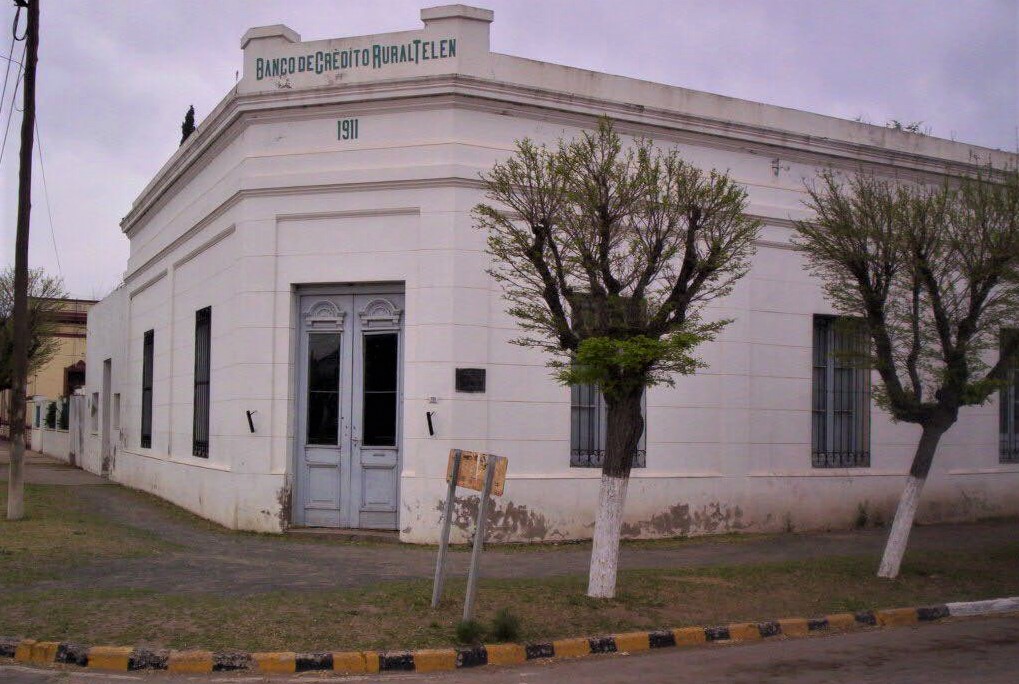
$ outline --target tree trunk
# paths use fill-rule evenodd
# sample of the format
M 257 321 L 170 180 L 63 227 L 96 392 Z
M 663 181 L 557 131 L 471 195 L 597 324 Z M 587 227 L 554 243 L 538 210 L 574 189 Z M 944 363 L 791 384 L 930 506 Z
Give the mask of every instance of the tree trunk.
M 31 0 L 27 7 L 28 13 L 24 84 L 19 177 L 19 194 L 16 235 L 13 320 L 13 361 L 10 418 L 10 459 L 8 483 L 7 520 L 20 520 L 24 515 L 24 495 L 23 464 L 25 445 L 24 437 L 28 364 L 29 328 L 29 314 L 27 305 L 29 228 L 31 205 L 31 188 L 32 158 L 34 142 L 36 69 L 39 33 L 39 0 Z
M 617 572 L 620 535 L 630 470 L 644 425 L 641 407 L 643 390 L 615 398 L 606 397 L 607 409 L 606 447 L 603 466 L 598 508 L 595 524 L 587 595 L 596 598 L 614 598 Z
M 907 480 L 905 488 L 900 498 L 878 572 L 878 577 L 892 579 L 897 577 L 918 506 L 922 490 L 931 466 L 940 439 L 948 427 L 934 426 L 924 426 Z

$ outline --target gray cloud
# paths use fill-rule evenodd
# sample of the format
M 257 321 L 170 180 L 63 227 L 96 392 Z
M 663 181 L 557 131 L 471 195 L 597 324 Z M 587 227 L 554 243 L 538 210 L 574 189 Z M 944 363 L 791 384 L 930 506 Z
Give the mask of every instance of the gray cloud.
M 477 3 L 497 11 L 491 39 L 495 51 L 670 84 L 880 124 L 888 120 L 923 121 L 935 135 L 1002 149 L 1016 149 L 1019 101 L 1019 0 L 803 0 L 653 1 L 499 0 Z M 80 297 L 103 293 L 120 281 L 128 246 L 117 224 L 139 192 L 177 147 L 183 113 L 192 102 L 201 120 L 229 90 L 241 65 L 239 38 L 249 26 L 285 22 L 308 40 L 407 29 L 419 26 L 418 9 L 433 3 L 400 1 L 164 0 L 43 0 L 39 95 L 39 119 L 55 234 L 64 275 L 71 291 Z M 12 262 L 16 208 L 18 119 L 16 111 L 0 172 L 0 254 L 6 264 Z M 34 184 L 31 263 L 57 271 L 38 164 Z M 6 8 L 0 26 L 9 26 L 14 10 Z M 10 38 L 0 38 L 0 51 L 6 56 Z M 7 106 L 4 102 L 0 124 L 7 120 Z

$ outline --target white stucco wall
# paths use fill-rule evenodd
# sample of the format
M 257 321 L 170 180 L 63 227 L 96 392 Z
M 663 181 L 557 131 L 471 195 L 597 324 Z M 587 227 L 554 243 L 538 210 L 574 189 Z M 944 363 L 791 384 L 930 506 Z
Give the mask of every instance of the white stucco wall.
M 810 466 L 811 319 L 831 310 L 789 243 L 791 219 L 804 218 L 802 184 L 825 165 L 925 177 L 976 155 L 1001 161 L 1002 153 L 795 111 L 489 53 L 484 14 L 434 19 L 423 31 L 298 44 L 294 33 L 272 27 L 248 32 L 243 79 L 142 193 L 122 225 L 132 242 L 124 285 L 89 312 L 87 397 L 101 390 L 103 361 L 112 358 L 112 391 L 121 394 L 121 419 L 110 476 L 230 527 L 278 532 L 289 519 L 294 467 L 295 286 L 319 284 L 402 283 L 406 294 L 400 532 L 406 542 L 436 541 L 447 451 L 454 446 L 509 456 L 507 492 L 496 502 L 493 535 L 496 540 L 546 540 L 589 536 L 593 522 L 599 471 L 569 467 L 569 391 L 551 380 L 541 353 L 507 344 L 518 332 L 485 268 L 484 237 L 472 224 L 469 210 L 482 199 L 477 175 L 511 153 L 514 141 L 526 137 L 549 143 L 574 136 L 607 112 L 624 134 L 649 136 L 703 168 L 725 169 L 749 188 L 751 212 L 766 222 L 752 272 L 710 315 L 735 319 L 714 344 L 702 348 L 707 370 L 648 393 L 647 467 L 632 475 L 624 530 L 632 536 L 851 526 L 860 506 L 889 521 L 919 430 L 894 424 L 874 408 L 869 469 L 817 470 Z M 920 513 L 921 521 L 1019 513 L 1019 466 L 997 463 L 997 406 L 967 409 L 942 444 Z M 457 55 L 427 62 L 257 80 L 253 60 L 452 37 L 457 39 Z M 191 456 L 195 311 L 207 305 L 213 308 L 210 456 Z M 155 334 L 152 447 L 140 448 L 141 355 L 144 332 Z M 467 366 L 488 369 L 486 394 L 455 393 L 454 369 Z M 337 140 L 337 119 L 359 118 L 359 140 Z M 85 467 L 101 470 L 99 435 L 89 434 Z M 464 497 L 455 522 L 461 538 L 473 499 Z M 428 436 L 424 411 L 435 411 L 436 436 Z M 255 434 L 250 433 L 244 413 L 255 410 Z

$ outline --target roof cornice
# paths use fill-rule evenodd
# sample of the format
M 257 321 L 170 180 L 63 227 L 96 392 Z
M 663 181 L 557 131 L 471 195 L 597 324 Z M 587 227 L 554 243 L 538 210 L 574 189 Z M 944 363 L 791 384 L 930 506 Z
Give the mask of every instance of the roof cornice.
M 969 150 L 976 160 L 967 162 L 934 155 L 887 148 L 879 145 L 809 135 L 775 128 L 741 123 L 665 109 L 458 74 L 445 74 L 410 78 L 346 84 L 342 88 L 328 87 L 295 91 L 286 90 L 244 95 L 231 91 L 147 185 L 120 224 L 130 238 L 151 211 L 165 203 L 200 169 L 199 160 L 224 148 L 249 124 L 267 120 L 286 120 L 319 117 L 331 107 L 349 109 L 360 103 L 365 109 L 421 107 L 438 98 L 452 99 L 454 106 L 504 112 L 511 109 L 521 112 L 539 110 L 566 124 L 589 125 L 597 116 L 608 115 L 619 123 L 621 131 L 719 148 L 778 154 L 784 159 L 843 166 L 866 167 L 928 177 L 959 174 L 993 157 L 1014 162 L 1017 155 L 975 146 L 960 145 L 960 149 Z

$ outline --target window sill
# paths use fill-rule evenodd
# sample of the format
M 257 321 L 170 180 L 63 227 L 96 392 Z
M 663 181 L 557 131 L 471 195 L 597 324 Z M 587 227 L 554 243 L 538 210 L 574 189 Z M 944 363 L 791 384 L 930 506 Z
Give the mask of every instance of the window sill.
M 748 477 L 851 477 L 856 476 L 881 477 L 894 476 L 899 477 L 907 475 L 906 471 L 899 471 L 875 470 L 868 467 L 855 467 L 853 468 L 820 468 L 802 471 L 767 471 L 749 472 L 744 475 Z
M 126 452 L 138 456 L 168 463 L 197 467 L 223 472 L 230 472 L 232 468 L 223 464 L 212 462 L 209 459 L 191 456 L 180 455 L 176 456 L 158 452 L 151 449 L 137 448 Z

